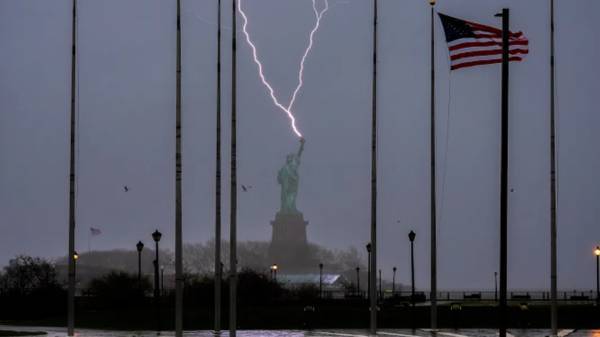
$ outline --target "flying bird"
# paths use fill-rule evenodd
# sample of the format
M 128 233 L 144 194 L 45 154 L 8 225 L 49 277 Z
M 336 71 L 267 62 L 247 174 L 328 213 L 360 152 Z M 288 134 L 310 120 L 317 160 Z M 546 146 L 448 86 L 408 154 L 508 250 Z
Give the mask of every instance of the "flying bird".
M 246 192 L 254 186 L 248 185 L 249 186 L 243 185 L 241 185 L 243 191 Z
M 128 192 L 129 191 L 129 187 L 126 185 L 124 185 L 123 188 L 125 192 Z

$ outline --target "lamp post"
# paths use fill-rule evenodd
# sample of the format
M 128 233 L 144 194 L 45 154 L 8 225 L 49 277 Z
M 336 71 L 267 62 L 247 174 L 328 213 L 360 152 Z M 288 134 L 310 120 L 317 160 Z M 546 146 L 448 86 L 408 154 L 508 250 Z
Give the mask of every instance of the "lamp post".
M 73 260 L 74 264 L 73 265 L 74 269 L 74 273 L 75 285 L 77 284 L 77 278 L 76 273 L 77 261 L 79 257 L 78 253 L 75 250 L 73 253 Z
M 416 237 L 416 233 L 415 232 L 411 230 L 408 235 L 411 245 L 411 303 L 414 309 L 415 303 L 415 286 L 414 265 L 414 241 Z
M 323 292 L 322 294 L 322 290 L 323 272 L 323 263 L 319 263 L 319 297 L 322 298 Z
M 600 305 L 600 246 L 597 246 L 594 251 L 594 253 L 596 257 L 596 301 L 597 305 Z
M 144 244 L 140 241 L 136 244 L 136 248 L 138 253 L 138 287 L 141 293 L 141 254 L 144 247 Z
M 367 284 L 367 299 L 370 299 L 371 281 L 371 276 L 370 278 L 371 272 L 371 243 L 367 243 L 366 248 L 366 249 L 368 253 L 368 262 L 367 279 L 368 283 Z
M 159 265 L 159 242 L 163 234 L 156 230 L 152 233 L 152 237 L 155 242 L 155 260 L 153 261 L 154 265 L 154 297 L 156 313 L 157 331 L 160 331 L 160 302 L 159 295 L 160 297 L 159 290 L 159 273 L 158 269 Z
M 73 293 L 74 291 L 73 306 L 74 312 L 76 308 L 75 296 L 77 287 L 77 276 L 76 271 L 77 265 L 77 261 L 79 257 L 78 253 L 75 251 L 73 251 L 73 257 L 72 255 L 73 263 L 73 272 L 74 286 Z
M 416 233 L 415 232 L 411 230 L 408 235 L 411 245 L 411 315 L 411 319 L 413 326 L 413 330 L 415 327 L 415 287 L 414 264 L 414 241 L 416 237 Z
M 382 299 L 383 299 L 382 286 L 382 271 L 383 270 L 379 269 L 379 298 Z
M 161 296 L 164 296 L 165 295 L 164 288 L 164 266 L 161 266 Z
M 273 281 L 277 282 L 277 274 L 278 266 L 277 264 L 273 264 L 270 268 L 272 276 Z
M 496 272 L 494 272 L 495 284 L 495 290 L 494 297 L 495 301 L 497 301 L 498 295 L 498 283 L 497 279 L 498 273 Z
M 395 277 L 397 269 L 394 265 L 393 270 L 393 274 L 392 291 L 392 295 L 395 295 Z
M 357 284 L 357 293 L 360 297 L 360 291 L 361 293 L 360 286 L 360 267 L 356 267 Z

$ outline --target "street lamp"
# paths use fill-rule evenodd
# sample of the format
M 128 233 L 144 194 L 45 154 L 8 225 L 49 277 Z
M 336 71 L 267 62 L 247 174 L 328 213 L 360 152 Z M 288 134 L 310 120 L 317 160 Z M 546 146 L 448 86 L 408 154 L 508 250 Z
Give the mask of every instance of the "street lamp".
M 411 230 L 408 235 L 411 245 L 411 301 L 413 308 L 415 304 L 415 287 L 414 266 L 414 241 L 416 237 L 416 233 L 415 232 Z
M 277 264 L 273 264 L 270 268 L 272 276 L 272 278 L 276 283 L 277 281 L 277 274 L 278 266 Z
M 164 296 L 165 292 L 164 291 L 164 266 L 161 266 L 161 296 Z
M 395 295 L 395 277 L 397 269 L 394 265 L 393 270 L 393 274 L 392 291 L 392 295 Z
M 596 299 L 597 305 L 600 305 L 600 246 L 597 246 L 594 251 L 594 253 L 596 257 L 596 292 L 597 294 Z
M 382 299 L 383 299 L 382 286 L 382 271 L 383 270 L 379 269 L 379 298 Z
M 356 267 L 357 284 L 357 293 L 360 297 L 360 267 Z
M 141 253 L 144 247 L 144 244 L 140 241 L 136 244 L 136 248 L 138 253 L 138 287 L 141 293 Z
M 436 0 L 429 0 L 429 4 L 432 6 L 434 6 L 436 4 Z
M 158 244 L 163 234 L 156 230 L 152 233 L 152 237 L 155 242 L 155 250 L 154 271 L 154 296 L 156 311 L 157 327 L 157 331 L 160 331 L 160 302 L 159 295 L 160 297 L 159 288 L 159 273 L 158 269 L 159 265 L 159 246 Z
M 495 301 L 497 301 L 498 295 L 498 284 L 497 279 L 498 273 L 496 272 L 494 272 L 495 284 L 495 290 L 494 297 Z
M 367 299 L 370 299 L 371 293 L 370 295 L 371 285 L 371 244 L 370 242 L 366 244 L 366 249 L 368 253 L 368 262 L 367 279 L 368 283 L 367 284 Z
M 319 263 L 319 297 L 322 298 L 322 290 L 323 272 L 323 263 Z
M 77 252 L 75 250 L 73 253 L 73 257 L 74 265 L 73 263 L 74 269 L 74 273 L 75 283 L 77 283 L 76 269 L 77 265 L 77 261 L 79 258 L 79 256 Z
M 77 267 L 77 261 L 79 258 L 79 256 L 77 252 L 75 251 L 73 251 L 72 260 L 73 258 L 73 269 L 74 289 L 74 293 L 76 293 L 77 285 L 77 275 L 76 271 Z M 73 309 L 74 311 L 77 310 L 76 307 L 76 303 L 74 298 L 73 301 Z

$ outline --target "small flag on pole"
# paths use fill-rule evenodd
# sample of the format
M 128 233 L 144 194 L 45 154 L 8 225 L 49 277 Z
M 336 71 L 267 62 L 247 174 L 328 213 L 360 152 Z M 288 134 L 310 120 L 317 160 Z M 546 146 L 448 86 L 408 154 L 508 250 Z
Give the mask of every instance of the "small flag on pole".
M 502 30 L 493 27 L 467 21 L 445 15 L 438 13 L 444 29 L 449 50 L 451 63 L 451 70 L 481 65 L 500 63 L 502 62 Z M 509 61 L 522 61 L 522 55 L 529 53 L 529 42 L 522 32 L 511 32 L 509 38 Z
M 101 230 L 97 228 L 91 227 L 90 228 L 90 232 L 92 236 L 97 236 L 101 234 L 102 234 Z

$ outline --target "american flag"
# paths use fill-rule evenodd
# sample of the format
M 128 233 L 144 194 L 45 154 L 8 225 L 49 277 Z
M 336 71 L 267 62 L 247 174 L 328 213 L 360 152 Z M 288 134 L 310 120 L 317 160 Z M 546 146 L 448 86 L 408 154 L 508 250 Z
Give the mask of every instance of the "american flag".
M 90 227 L 90 232 L 92 236 L 96 236 L 101 234 L 102 233 L 100 229 L 92 227 Z
M 451 63 L 451 70 L 481 65 L 498 63 L 502 63 L 502 30 L 492 27 L 463 20 L 438 13 L 444 29 L 449 50 Z M 522 55 L 528 54 L 529 50 L 528 48 L 529 42 L 522 32 L 510 32 L 509 37 L 509 61 L 522 61 Z

